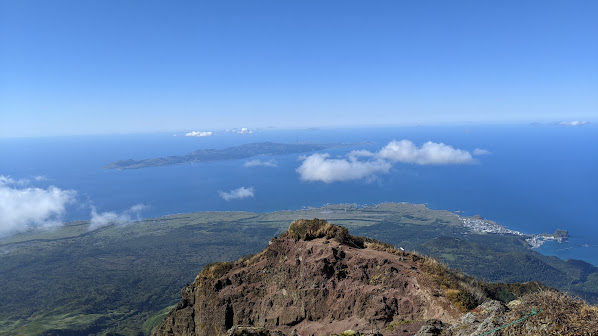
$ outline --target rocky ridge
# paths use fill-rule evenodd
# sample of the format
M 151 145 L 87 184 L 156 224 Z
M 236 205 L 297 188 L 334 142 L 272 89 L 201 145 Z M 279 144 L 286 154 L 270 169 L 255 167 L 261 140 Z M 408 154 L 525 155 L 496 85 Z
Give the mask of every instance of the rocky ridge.
M 513 298 L 519 294 L 546 288 L 536 283 L 513 285 L 486 284 L 450 269 L 434 260 L 369 239 L 350 235 L 346 229 L 317 219 L 294 221 L 284 234 L 271 240 L 269 246 L 258 254 L 232 262 L 209 264 L 200 272 L 193 283 L 183 288 L 181 300 L 152 335 L 253 335 L 260 336 L 321 335 L 346 334 L 378 335 L 477 335 L 497 328 L 525 314 L 524 296 L 517 306 L 510 307 L 495 299 Z M 584 316 L 598 328 L 598 309 L 582 304 Z M 522 334 L 536 335 L 538 330 L 549 332 L 559 326 L 535 327 L 529 324 L 527 329 L 518 329 Z M 579 326 L 575 334 L 583 335 L 585 326 Z M 535 309 L 541 309 L 541 302 L 534 302 Z

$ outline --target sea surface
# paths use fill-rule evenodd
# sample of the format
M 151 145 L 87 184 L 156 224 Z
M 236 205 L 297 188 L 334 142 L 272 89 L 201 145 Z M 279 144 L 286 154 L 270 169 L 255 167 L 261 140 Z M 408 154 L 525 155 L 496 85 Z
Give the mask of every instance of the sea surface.
M 538 251 L 547 255 L 579 259 L 598 265 L 598 127 L 592 124 L 579 127 L 546 125 L 435 126 L 335 129 L 297 129 L 293 130 L 265 129 L 249 134 L 218 132 L 208 137 L 187 137 L 182 133 L 22 138 L 0 139 L 0 174 L 15 179 L 31 179 L 41 175 L 45 180 L 31 182 L 28 187 L 46 188 L 51 185 L 77 191 L 77 201 L 69 205 L 62 219 L 66 221 L 90 219 L 92 205 L 100 212 L 123 212 L 138 203 L 148 206 L 139 214 L 144 218 L 184 212 L 237 210 L 263 212 L 323 205 L 327 203 L 354 203 L 362 205 L 389 202 L 426 203 L 429 208 L 463 212 L 465 216 L 477 214 L 512 229 L 527 233 L 551 233 L 558 229 L 568 230 L 571 236 L 570 242 L 545 244 Z M 472 151 L 476 148 L 489 150 L 490 154 L 477 156 L 478 164 L 433 166 L 395 163 L 389 172 L 369 179 L 330 183 L 302 181 L 296 170 L 301 164 L 301 154 L 284 155 L 259 158 L 263 160 L 276 160 L 278 167 L 244 167 L 248 159 L 125 170 L 109 170 L 102 167 L 115 160 L 148 158 L 172 155 L 182 155 L 197 149 L 222 148 L 248 143 L 267 141 L 286 143 L 343 143 L 349 146 L 320 151 L 335 157 L 343 157 L 353 149 L 376 151 L 393 140 L 408 139 L 419 145 L 427 141 L 442 142 L 456 148 Z M 219 194 L 241 187 L 254 188 L 254 197 L 225 201 Z

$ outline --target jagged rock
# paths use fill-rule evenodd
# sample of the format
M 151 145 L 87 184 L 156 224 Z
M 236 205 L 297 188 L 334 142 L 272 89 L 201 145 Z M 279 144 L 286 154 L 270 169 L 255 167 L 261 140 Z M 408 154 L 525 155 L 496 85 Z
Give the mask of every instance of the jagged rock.
M 474 309 L 473 311 L 463 316 L 458 323 L 452 325 L 448 330 L 448 335 L 459 336 L 477 335 L 485 333 L 495 329 L 505 324 L 506 321 L 505 312 L 507 308 L 502 302 L 492 300 L 482 304 Z
M 434 319 L 432 320 L 428 320 L 425 325 L 421 327 L 415 336 L 437 336 L 442 334 L 445 325 L 439 320 Z

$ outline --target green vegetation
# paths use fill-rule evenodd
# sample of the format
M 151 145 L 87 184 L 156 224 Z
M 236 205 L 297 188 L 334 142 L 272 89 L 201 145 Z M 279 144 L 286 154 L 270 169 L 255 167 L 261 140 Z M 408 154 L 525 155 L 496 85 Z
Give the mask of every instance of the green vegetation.
M 393 322 L 389 324 L 385 327 L 385 329 L 391 331 L 398 327 L 399 326 L 407 324 L 414 322 L 410 320 L 401 320 L 399 321 Z
M 426 267 L 437 267 L 439 275 L 446 270 L 444 264 L 469 274 L 493 281 L 512 282 L 540 281 L 550 286 L 571 292 L 591 302 L 598 302 L 598 269 L 584 262 L 543 256 L 530 249 L 523 238 L 517 236 L 471 233 L 452 212 L 428 210 L 425 206 L 400 203 L 387 203 L 363 208 L 348 204 L 262 214 L 243 212 L 211 212 L 175 215 L 133 223 L 126 226 L 109 226 L 89 232 L 87 222 L 71 223 L 52 231 L 27 233 L 0 240 L 0 335 L 24 335 L 59 334 L 68 330 L 70 335 L 136 335 L 147 334 L 163 317 L 170 307 L 179 301 L 181 288 L 192 282 L 205 265 L 220 261 L 235 260 L 262 250 L 271 238 L 286 231 L 290 223 L 299 218 L 322 218 L 349 229 L 352 234 L 371 238 L 437 258 L 442 262 L 437 265 L 430 263 Z M 539 285 L 531 285 L 526 288 L 513 286 L 479 287 L 487 295 L 507 302 Z M 329 230 L 314 223 L 313 232 L 295 232 L 299 235 L 330 235 L 335 239 L 346 239 L 345 230 Z M 475 286 L 466 281 L 461 284 L 446 283 L 445 289 L 465 292 L 461 286 Z M 454 292 L 455 300 L 463 303 L 463 308 L 469 308 L 472 299 Z M 371 240 L 356 237 L 355 245 L 366 244 Z
M 164 309 L 153 316 L 149 318 L 143 323 L 142 328 L 143 334 L 148 335 L 150 334 L 153 329 L 161 324 L 164 319 L 168 314 L 176 305 L 172 305 L 165 308 Z
M 285 234 L 297 240 L 310 240 L 323 237 L 336 240 L 340 243 L 359 248 L 364 248 L 364 239 L 361 237 L 352 236 L 346 228 L 333 225 L 325 221 L 316 218 L 312 220 L 298 220 L 290 224 L 289 230 Z
M 263 155 L 277 155 L 308 152 L 334 147 L 336 145 L 310 144 L 283 144 L 268 142 L 254 143 L 221 149 L 203 149 L 197 150 L 182 156 L 171 156 L 156 158 L 137 160 L 130 159 L 113 162 L 105 166 L 105 168 L 112 169 L 136 169 L 150 167 L 154 167 L 178 164 L 203 162 L 229 160 L 243 159 Z
M 356 332 L 352 330 L 346 330 L 342 332 L 337 336 L 360 336 L 360 333 Z
M 81 335 L 110 332 L 126 335 L 137 335 L 141 333 L 144 322 L 167 306 L 175 304 L 180 298 L 180 290 L 186 282 L 191 282 L 204 265 L 219 260 L 235 259 L 243 255 L 254 253 L 265 247 L 268 241 L 278 230 L 275 226 L 244 222 L 256 215 L 244 213 L 208 213 L 199 215 L 180 215 L 134 223 L 124 227 L 109 226 L 92 232 L 79 233 L 79 227 L 65 226 L 57 231 L 76 231 L 72 235 L 66 232 L 49 232 L 50 239 L 41 239 L 37 233 L 34 240 L 27 240 L 25 235 L 0 242 L 0 263 L 2 267 L 0 274 L 0 335 L 33 335 L 56 329 L 70 329 Z M 51 239 L 55 236 L 67 237 Z

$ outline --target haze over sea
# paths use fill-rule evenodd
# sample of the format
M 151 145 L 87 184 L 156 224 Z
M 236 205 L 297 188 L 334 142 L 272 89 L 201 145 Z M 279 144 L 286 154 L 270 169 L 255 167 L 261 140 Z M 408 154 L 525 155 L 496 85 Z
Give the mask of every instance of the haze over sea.
M 426 203 L 430 208 L 460 211 L 465 215 L 479 214 L 509 228 L 526 233 L 551 233 L 558 229 L 568 230 L 571 236 L 569 243 L 545 243 L 538 251 L 545 254 L 584 260 L 598 266 L 598 133 L 595 124 L 573 127 L 542 124 L 543 125 L 445 126 L 291 130 L 271 129 L 257 130 L 250 134 L 215 132 L 213 136 L 187 137 L 180 133 L 24 138 L 0 139 L 0 175 L 15 179 L 31 179 L 39 175 L 45 178 L 30 185 L 46 189 L 49 185 L 76 191 L 76 201 L 68 206 L 62 221 L 90 220 L 92 205 L 98 213 L 109 212 L 122 213 L 139 203 L 148 206 L 139 213 L 142 219 L 183 212 L 235 210 L 265 212 L 335 203 L 375 204 L 382 202 Z M 343 157 L 352 150 L 361 149 L 376 152 L 391 141 L 409 139 L 419 146 L 428 141 L 439 142 L 472 152 L 476 148 L 487 149 L 491 154 L 476 156 L 479 163 L 464 165 L 422 165 L 395 163 L 388 173 L 380 173 L 365 179 L 327 183 L 302 181 L 296 169 L 301 165 L 301 155 L 295 154 L 259 158 L 273 165 L 248 167 L 243 164 L 253 159 L 236 160 L 125 170 L 111 170 L 102 168 L 108 163 L 124 159 L 138 159 L 185 154 L 197 149 L 222 148 L 249 143 L 267 141 L 283 143 L 343 143 L 352 145 L 320 151 L 334 157 Z M 253 197 L 225 200 L 220 193 L 242 188 L 253 188 Z

